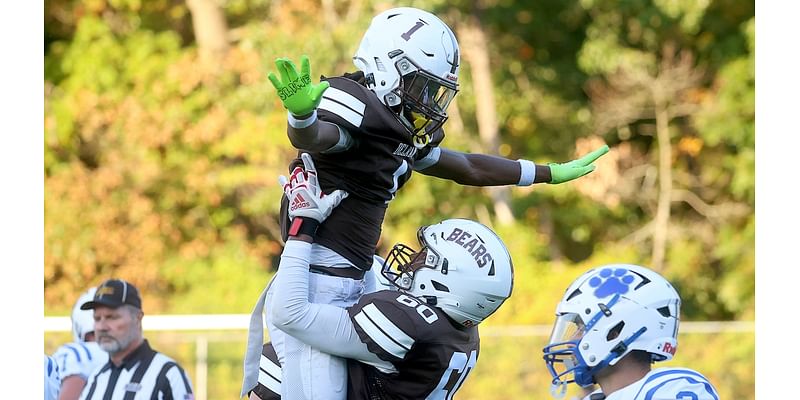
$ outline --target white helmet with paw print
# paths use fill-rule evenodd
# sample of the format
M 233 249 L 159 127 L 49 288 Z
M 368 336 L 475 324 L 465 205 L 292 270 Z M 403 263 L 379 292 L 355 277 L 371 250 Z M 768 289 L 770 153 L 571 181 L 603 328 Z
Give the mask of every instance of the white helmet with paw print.
M 574 382 L 582 386 L 593 384 L 595 374 L 607 367 L 614 365 L 624 356 L 635 350 L 649 353 L 653 362 L 671 360 L 677 348 L 677 337 L 679 322 L 680 296 L 671 284 L 659 274 L 645 267 L 629 264 L 613 264 L 597 267 L 583 274 L 568 287 L 556 310 L 556 321 L 548 344 L 543 350 L 545 359 L 556 386 Z

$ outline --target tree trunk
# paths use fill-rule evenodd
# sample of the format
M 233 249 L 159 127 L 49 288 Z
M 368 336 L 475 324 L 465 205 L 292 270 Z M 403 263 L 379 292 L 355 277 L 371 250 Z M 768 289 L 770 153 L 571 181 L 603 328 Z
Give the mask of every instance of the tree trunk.
M 666 104 L 656 93 L 655 106 L 657 137 L 659 160 L 659 184 L 658 201 L 655 219 L 653 238 L 652 259 L 652 268 L 656 271 L 663 270 L 670 215 L 670 209 L 672 193 L 672 179 L 671 148 L 669 128 L 669 115 Z
M 215 69 L 221 66 L 223 58 L 227 51 L 229 46 L 228 37 L 228 30 L 224 13 L 218 0 L 187 0 L 187 4 L 192 16 L 192 21 L 195 38 L 199 49 L 201 60 L 204 64 Z
M 493 85 L 489 63 L 488 44 L 485 33 L 478 18 L 473 15 L 467 24 L 460 26 L 458 35 L 464 57 L 468 60 L 472 73 L 473 88 L 476 99 L 476 113 L 480 140 L 486 153 L 497 154 L 499 149 L 498 126 L 496 111 L 496 103 L 493 90 Z M 487 189 L 493 202 L 494 212 L 500 224 L 509 224 L 515 220 L 509 205 L 510 192 L 508 187 L 493 187 Z

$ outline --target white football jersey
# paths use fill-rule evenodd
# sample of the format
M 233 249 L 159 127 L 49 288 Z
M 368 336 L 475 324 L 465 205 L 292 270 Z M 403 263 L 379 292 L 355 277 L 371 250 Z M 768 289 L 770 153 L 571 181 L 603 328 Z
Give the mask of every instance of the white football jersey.
M 60 387 L 60 378 L 58 368 L 53 358 L 44 354 L 44 400 L 55 400 L 58 398 Z
M 605 400 L 719 400 L 719 396 L 713 385 L 699 372 L 685 368 L 659 368 L 651 371 L 644 377 L 638 381 L 605 397 Z M 583 400 L 589 400 L 591 396 L 587 396 Z M 593 393 L 600 393 L 599 390 Z
M 108 353 L 101 349 L 96 342 L 73 342 L 60 346 L 52 356 L 58 364 L 59 373 L 62 379 L 74 375 L 78 375 L 87 381 L 92 372 L 106 364 L 109 358 Z

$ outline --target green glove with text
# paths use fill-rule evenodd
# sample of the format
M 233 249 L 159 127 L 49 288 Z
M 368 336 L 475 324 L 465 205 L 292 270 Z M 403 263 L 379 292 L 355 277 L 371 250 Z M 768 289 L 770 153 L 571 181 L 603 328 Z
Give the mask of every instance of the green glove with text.
M 557 184 L 576 179 L 593 171 L 596 167 L 592 163 L 600 157 L 609 151 L 609 147 L 606 145 L 590 153 L 579 159 L 564 163 L 552 163 L 548 164 L 551 171 L 551 184 Z
M 296 116 L 304 116 L 314 111 L 318 106 L 322 98 L 322 93 L 331 85 L 327 82 L 322 82 L 316 85 L 311 83 L 310 74 L 310 64 L 308 56 L 304 55 L 301 58 L 301 71 L 299 75 L 295 64 L 287 58 L 276 58 L 275 64 L 281 77 L 280 81 L 273 72 L 269 73 L 268 78 L 276 89 L 281 100 L 285 108 L 292 114 Z

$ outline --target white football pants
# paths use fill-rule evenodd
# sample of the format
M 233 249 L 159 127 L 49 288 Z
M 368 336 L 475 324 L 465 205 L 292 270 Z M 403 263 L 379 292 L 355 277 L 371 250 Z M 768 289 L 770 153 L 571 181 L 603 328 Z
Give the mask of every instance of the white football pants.
M 271 314 L 274 286 L 271 281 L 265 299 L 265 320 L 270 339 L 278 356 L 282 369 L 281 400 L 345 400 L 347 395 L 347 360 L 320 352 L 276 328 L 271 319 Z M 314 303 L 331 304 L 342 308 L 346 308 L 356 303 L 365 290 L 365 281 L 331 276 L 310 272 L 309 281 L 309 301 Z

